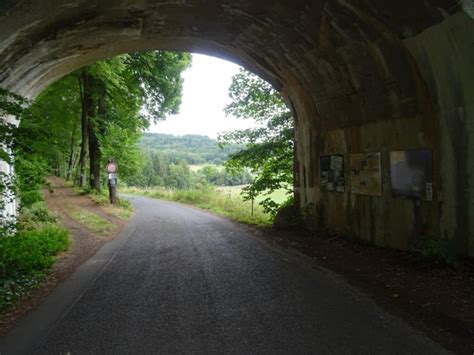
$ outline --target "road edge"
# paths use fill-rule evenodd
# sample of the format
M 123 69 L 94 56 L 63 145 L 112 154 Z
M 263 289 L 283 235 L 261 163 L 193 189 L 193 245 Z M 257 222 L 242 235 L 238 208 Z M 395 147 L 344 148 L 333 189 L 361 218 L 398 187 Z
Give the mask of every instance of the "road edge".
M 43 340 L 54 328 L 58 323 L 82 297 L 107 267 L 128 240 L 136 225 L 135 220 L 132 216 L 132 219 L 126 227 L 121 231 L 117 237 L 103 245 L 95 254 L 76 269 L 62 284 L 58 285 L 52 293 L 47 296 L 37 308 L 18 321 L 15 327 L 0 340 L 0 355 L 19 354 L 26 353 Z

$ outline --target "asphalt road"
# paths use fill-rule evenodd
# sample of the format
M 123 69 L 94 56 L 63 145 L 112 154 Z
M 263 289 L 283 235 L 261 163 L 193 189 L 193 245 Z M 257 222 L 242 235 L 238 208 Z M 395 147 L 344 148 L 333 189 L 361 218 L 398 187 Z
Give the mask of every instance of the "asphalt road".
M 437 354 L 445 351 L 403 323 L 379 310 L 369 298 L 348 286 L 345 282 L 305 257 L 277 249 L 252 236 L 252 229 L 183 205 L 134 196 L 136 214 L 129 227 L 116 239 L 109 243 L 72 275 L 65 283 L 49 296 L 39 309 L 21 321 L 15 329 L 0 342 L 0 353 L 5 354 L 27 353 L 36 354 L 114 354 L 221 353 L 242 354 L 259 353 L 372 354 L 376 353 L 407 354 Z

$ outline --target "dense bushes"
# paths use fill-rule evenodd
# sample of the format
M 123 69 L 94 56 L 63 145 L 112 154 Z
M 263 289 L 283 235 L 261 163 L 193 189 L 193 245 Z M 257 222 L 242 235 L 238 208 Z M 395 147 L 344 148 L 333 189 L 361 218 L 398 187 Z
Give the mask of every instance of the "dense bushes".
M 54 226 L 46 226 L 40 229 L 21 231 L 14 236 L 1 238 L 0 241 L 0 276 L 2 279 L 17 274 L 21 274 L 34 273 L 39 271 L 43 271 L 51 266 L 54 261 L 53 256 L 62 251 L 66 250 L 69 245 L 68 232 L 64 229 Z
M 44 201 L 44 198 L 41 189 L 44 183 L 44 177 L 47 173 L 47 167 L 45 162 L 42 158 L 32 157 L 25 158 L 18 156 L 15 163 L 16 175 L 17 173 L 16 182 L 17 192 L 21 201 L 21 209 L 27 208 L 40 201 Z
M 36 286 L 43 280 L 46 275 L 46 271 L 51 267 L 54 262 L 54 256 L 63 251 L 67 250 L 70 244 L 67 230 L 51 225 L 46 225 L 40 229 L 34 230 L 23 230 L 12 236 L 0 238 L 0 311 L 13 305 L 16 300 L 27 292 L 32 287 Z
M 53 214 L 48 210 L 46 204 L 42 201 L 33 203 L 29 208 L 23 208 L 19 217 L 19 223 L 18 228 L 22 230 L 29 230 L 36 229 L 44 224 L 55 223 L 57 220 L 57 216 Z
M 39 286 L 54 262 L 54 256 L 69 247 L 69 231 L 54 225 L 58 217 L 49 212 L 43 200 L 43 195 L 38 191 L 35 198 L 28 204 L 23 204 L 15 234 L 8 236 L 0 237 L 0 311 L 13 306 L 16 300 L 28 293 L 30 289 Z
M 183 160 L 176 162 L 171 162 L 160 152 L 151 152 L 147 154 L 143 153 L 144 164 L 143 168 L 136 175 L 125 177 L 124 182 L 129 186 L 133 186 L 145 188 L 154 187 L 160 187 L 180 189 L 191 189 L 198 188 L 203 185 L 228 186 L 246 185 L 253 181 L 253 176 L 245 169 L 241 169 L 230 172 L 226 170 L 223 166 L 211 165 L 197 166 L 189 166 L 187 162 Z

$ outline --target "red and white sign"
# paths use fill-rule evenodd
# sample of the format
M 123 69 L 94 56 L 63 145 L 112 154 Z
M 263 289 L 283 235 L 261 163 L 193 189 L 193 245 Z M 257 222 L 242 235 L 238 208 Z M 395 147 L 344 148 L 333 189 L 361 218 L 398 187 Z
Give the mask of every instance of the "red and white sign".
M 114 174 L 118 172 L 118 166 L 116 162 L 115 161 L 111 161 L 107 163 L 106 168 L 106 172 L 109 174 Z

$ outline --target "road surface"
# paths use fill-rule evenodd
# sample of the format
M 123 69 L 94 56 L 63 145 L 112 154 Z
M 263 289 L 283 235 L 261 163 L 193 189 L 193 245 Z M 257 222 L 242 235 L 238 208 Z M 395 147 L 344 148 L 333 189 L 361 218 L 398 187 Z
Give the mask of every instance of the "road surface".
M 12 332 L 0 341 L 0 354 L 109 354 L 226 353 L 233 354 L 276 353 L 352 354 L 357 353 L 428 354 L 445 353 L 442 349 L 401 321 L 386 314 L 376 307 L 370 299 L 352 288 L 328 271 L 320 268 L 308 258 L 277 249 L 252 236 L 252 229 L 202 211 L 175 203 L 133 196 L 136 213 L 131 223 L 119 237 L 106 245 L 48 297 L 38 309 L 22 320 Z

